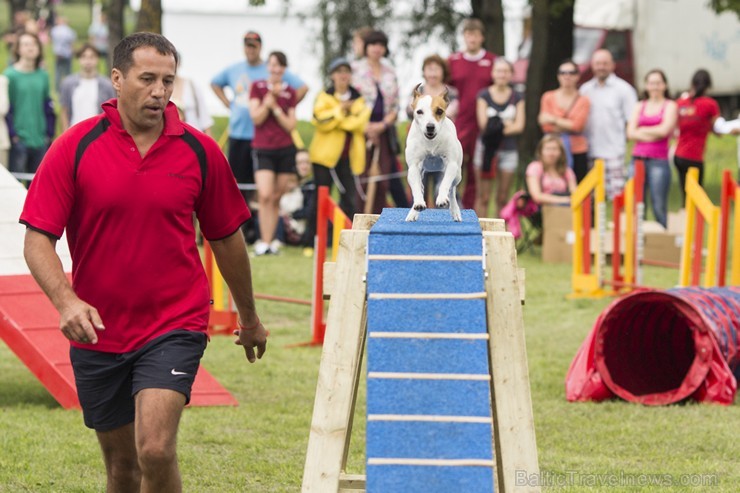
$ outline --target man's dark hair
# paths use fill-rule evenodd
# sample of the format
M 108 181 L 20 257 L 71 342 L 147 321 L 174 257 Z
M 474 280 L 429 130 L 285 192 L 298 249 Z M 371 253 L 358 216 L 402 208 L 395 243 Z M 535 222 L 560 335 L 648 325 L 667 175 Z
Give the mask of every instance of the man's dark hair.
M 151 47 L 157 50 L 160 55 L 171 55 L 175 58 L 176 66 L 179 64 L 179 57 L 176 49 L 172 43 L 162 35 L 148 32 L 138 32 L 127 36 L 118 43 L 114 50 L 112 68 L 117 69 L 125 75 L 133 64 L 133 55 L 134 51 L 140 48 Z

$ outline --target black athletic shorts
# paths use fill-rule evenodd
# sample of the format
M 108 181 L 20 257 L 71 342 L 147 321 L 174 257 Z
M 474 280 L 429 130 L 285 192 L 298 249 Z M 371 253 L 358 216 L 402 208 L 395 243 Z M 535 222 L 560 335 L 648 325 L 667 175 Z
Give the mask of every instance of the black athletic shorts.
M 254 167 L 252 157 L 252 153 L 251 140 L 239 139 L 235 139 L 229 138 L 228 161 L 238 184 L 254 184 Z
M 254 171 L 263 170 L 270 170 L 277 174 L 286 173 L 296 174 L 296 169 L 295 160 L 297 151 L 294 145 L 282 148 L 268 150 L 256 149 L 253 153 Z
M 70 356 L 74 372 L 78 396 L 83 412 L 85 425 L 97 431 L 109 431 L 133 422 L 135 417 L 134 396 L 140 390 L 150 388 L 174 390 L 183 394 L 189 403 L 191 390 L 207 341 L 206 333 L 184 330 L 175 330 L 158 337 L 136 351 L 118 354 L 71 347 Z

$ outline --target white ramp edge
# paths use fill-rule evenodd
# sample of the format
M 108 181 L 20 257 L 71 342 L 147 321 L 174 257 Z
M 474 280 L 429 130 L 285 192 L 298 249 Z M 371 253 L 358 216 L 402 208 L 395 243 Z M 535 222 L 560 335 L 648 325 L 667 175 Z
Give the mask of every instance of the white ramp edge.
M 0 165 L 0 275 L 18 275 L 30 273 L 23 256 L 23 246 L 26 227 L 18 222 L 20 217 L 27 192 L 21 183 L 4 167 Z M 57 242 L 56 250 L 61 259 L 65 272 L 71 272 L 71 259 L 66 238 L 64 235 L 61 240 Z

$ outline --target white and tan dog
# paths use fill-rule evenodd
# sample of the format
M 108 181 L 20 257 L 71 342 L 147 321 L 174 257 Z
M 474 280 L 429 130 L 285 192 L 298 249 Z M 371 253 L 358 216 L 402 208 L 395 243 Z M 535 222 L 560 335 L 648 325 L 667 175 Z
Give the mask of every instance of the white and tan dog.
M 405 221 L 417 221 L 419 213 L 427 207 L 424 198 L 422 177 L 423 171 L 444 171 L 435 203 L 438 208 L 449 207 L 453 221 L 461 221 L 461 215 L 456 196 L 456 187 L 460 183 L 463 154 L 462 147 L 457 137 L 455 125 L 445 114 L 449 101 L 447 89 L 443 95 L 434 97 L 420 94 L 420 83 L 414 90 L 414 96 L 411 104 L 413 111 L 413 120 L 407 137 L 405 155 L 408 168 L 407 179 L 413 195 L 413 204 Z M 425 161 L 432 156 L 439 158 L 442 163 L 442 169 L 433 169 L 425 168 Z

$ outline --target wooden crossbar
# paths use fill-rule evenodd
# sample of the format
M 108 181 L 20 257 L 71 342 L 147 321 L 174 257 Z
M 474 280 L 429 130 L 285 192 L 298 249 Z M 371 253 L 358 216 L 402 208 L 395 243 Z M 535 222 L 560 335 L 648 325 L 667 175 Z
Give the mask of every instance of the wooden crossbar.
M 474 292 L 472 293 L 373 293 L 368 296 L 369 299 L 374 299 L 378 300 L 383 299 L 481 299 L 486 298 L 486 292 Z

